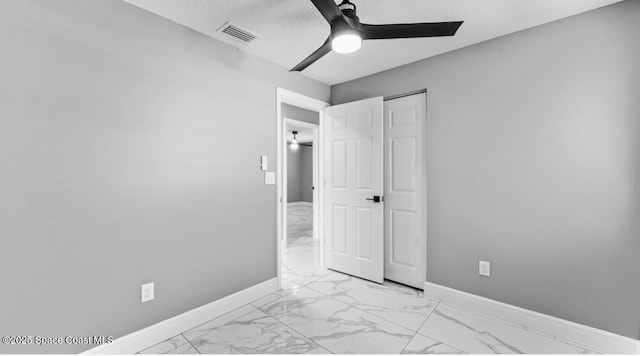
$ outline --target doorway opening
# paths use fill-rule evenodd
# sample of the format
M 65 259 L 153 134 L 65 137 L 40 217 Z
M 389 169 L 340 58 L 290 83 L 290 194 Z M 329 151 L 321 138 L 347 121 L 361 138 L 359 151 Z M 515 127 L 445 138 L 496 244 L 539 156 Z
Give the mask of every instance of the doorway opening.
M 278 280 L 280 289 L 292 289 L 321 277 L 326 269 L 381 284 L 389 280 L 419 289 L 423 289 L 426 274 L 426 90 L 387 98 L 377 97 L 333 106 L 293 93 L 278 89 Z M 291 158 L 289 145 L 293 137 L 309 127 L 309 121 L 284 116 L 287 105 L 309 110 L 318 115 L 318 130 L 312 147 L 317 151 L 316 169 L 317 177 L 325 177 L 313 185 L 312 214 L 307 203 L 298 196 L 289 199 L 288 195 L 300 194 L 291 177 L 293 189 L 288 183 L 287 159 L 300 166 L 299 158 Z M 307 264 L 302 268 L 295 261 Z
M 322 228 L 323 224 L 323 188 L 320 183 L 323 169 L 321 148 L 323 108 L 330 104 L 279 88 L 277 92 L 278 166 L 277 183 L 278 187 L 277 248 L 278 254 L 277 271 L 279 288 L 287 290 L 317 278 L 324 270 L 324 245 Z M 292 147 L 293 131 L 296 132 L 296 147 Z
M 318 149 L 319 113 L 307 110 L 286 104 L 282 104 L 285 124 L 286 152 L 285 166 L 287 171 L 286 178 L 286 225 L 286 238 L 283 242 L 282 275 L 282 288 L 286 290 L 295 288 L 300 285 L 304 285 L 324 275 L 326 271 L 323 266 L 319 237 L 317 233 L 318 221 L 317 215 L 318 207 L 318 198 L 315 193 L 318 179 Z

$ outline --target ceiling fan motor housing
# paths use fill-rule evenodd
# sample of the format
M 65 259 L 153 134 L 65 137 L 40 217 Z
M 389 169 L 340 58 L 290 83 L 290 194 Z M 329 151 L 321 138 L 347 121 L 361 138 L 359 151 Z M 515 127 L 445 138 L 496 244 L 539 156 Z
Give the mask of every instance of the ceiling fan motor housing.
M 356 6 L 348 0 L 344 0 L 338 5 L 338 9 L 343 12 L 346 16 L 351 16 L 352 13 L 354 17 L 356 13 Z
M 330 24 L 331 28 L 331 33 L 332 37 L 337 34 L 341 34 L 350 32 L 352 33 L 356 33 L 361 37 L 362 30 L 362 26 L 356 13 L 356 6 L 352 3 L 347 0 L 343 0 L 338 6 L 339 10 L 341 11 L 344 16 L 342 19 L 335 21 Z

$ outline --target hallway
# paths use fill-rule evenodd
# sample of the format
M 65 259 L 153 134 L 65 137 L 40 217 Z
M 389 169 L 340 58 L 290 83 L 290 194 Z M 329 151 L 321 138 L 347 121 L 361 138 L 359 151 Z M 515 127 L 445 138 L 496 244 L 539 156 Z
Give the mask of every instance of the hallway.
M 319 241 L 313 239 L 313 208 L 312 203 L 300 202 L 288 203 L 287 216 L 287 237 L 288 241 L 287 248 L 283 250 L 282 263 L 282 288 L 285 290 L 293 290 L 299 287 L 307 284 L 331 272 L 320 267 L 320 254 Z
M 311 204 L 293 203 L 289 208 L 289 242 L 283 257 L 283 289 L 252 302 L 143 351 L 142 353 L 206 354 L 211 353 L 281 354 L 380 353 L 392 354 L 409 353 L 442 353 L 449 354 L 472 353 L 592 353 L 592 351 L 548 335 L 530 331 L 523 327 L 505 322 L 424 297 L 421 291 L 388 281 L 381 285 L 320 268 L 318 242 L 312 239 Z

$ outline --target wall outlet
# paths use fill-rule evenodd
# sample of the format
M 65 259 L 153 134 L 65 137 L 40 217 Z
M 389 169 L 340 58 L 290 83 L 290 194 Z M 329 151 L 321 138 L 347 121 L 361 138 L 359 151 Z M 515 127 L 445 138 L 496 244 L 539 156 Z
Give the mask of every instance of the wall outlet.
M 479 274 L 482 276 L 490 277 L 490 262 L 484 261 L 479 261 Z
M 144 303 L 150 301 L 154 299 L 154 283 L 149 283 L 141 286 L 141 303 Z

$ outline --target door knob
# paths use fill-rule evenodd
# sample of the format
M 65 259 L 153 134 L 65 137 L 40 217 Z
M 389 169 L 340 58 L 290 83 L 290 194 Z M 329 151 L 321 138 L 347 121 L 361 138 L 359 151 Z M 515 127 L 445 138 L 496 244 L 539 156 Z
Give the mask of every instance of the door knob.
M 377 196 L 373 196 L 373 198 L 366 198 L 366 200 L 370 200 L 374 202 L 374 203 L 378 203 L 382 201 L 383 201 L 383 197 L 379 196 L 375 195 Z

